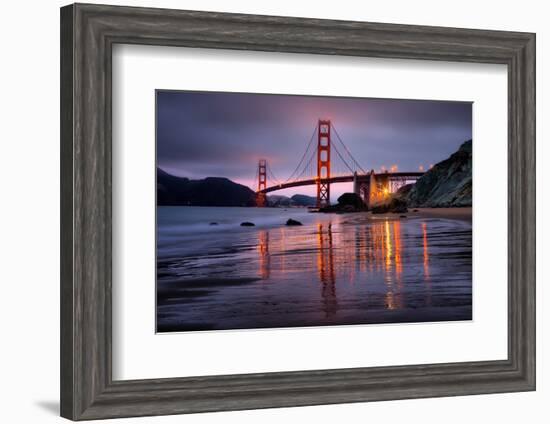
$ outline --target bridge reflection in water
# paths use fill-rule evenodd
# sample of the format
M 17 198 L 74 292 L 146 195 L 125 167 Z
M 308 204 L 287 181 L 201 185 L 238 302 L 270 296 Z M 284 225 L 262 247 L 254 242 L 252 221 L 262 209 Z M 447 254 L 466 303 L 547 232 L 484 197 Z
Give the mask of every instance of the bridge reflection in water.
M 270 275 L 270 266 L 269 243 L 269 231 L 263 230 L 259 232 L 258 244 L 257 248 L 259 256 L 260 271 L 260 275 L 263 280 L 269 279 Z
M 161 227 L 157 251 L 158 321 L 162 331 L 291 327 L 387 323 L 471 320 L 472 264 L 472 234 L 470 222 L 437 218 L 411 217 L 405 218 L 358 214 L 313 214 L 303 210 L 282 210 L 275 208 L 224 209 L 223 213 L 217 210 L 170 207 L 159 211 Z M 194 217 L 199 221 L 221 221 L 219 226 L 181 226 L 187 230 L 174 237 L 174 224 Z M 255 228 L 223 223 L 229 217 L 235 222 L 248 218 L 261 224 Z M 291 217 L 299 219 L 304 225 L 291 227 L 272 224 Z
M 319 222 L 314 227 L 314 232 L 308 231 L 299 232 L 295 229 L 281 228 L 271 231 L 277 232 L 277 236 L 270 246 L 270 230 L 259 230 L 257 247 L 259 270 L 258 274 L 262 280 L 275 280 L 293 272 L 317 281 L 319 285 L 323 312 L 327 318 L 336 314 L 339 309 L 338 289 L 349 291 L 351 286 L 372 284 L 373 296 L 383 294 L 383 305 L 372 305 L 383 307 L 388 310 L 399 310 L 407 307 L 404 272 L 405 267 L 414 268 L 412 274 L 418 277 L 413 283 L 423 286 L 426 307 L 431 304 L 430 259 L 430 250 L 427 224 L 423 222 L 413 223 L 419 230 L 418 236 L 414 232 L 405 237 L 400 219 L 373 221 L 370 225 L 356 226 L 352 229 L 344 228 L 340 222 Z M 315 256 L 301 253 L 288 270 L 286 264 L 287 259 L 292 262 L 293 250 L 299 252 L 317 251 Z M 379 303 L 366 299 L 367 304 Z M 365 290 L 355 290 L 359 293 L 365 295 Z M 307 270 L 317 271 L 308 275 Z M 409 274 L 408 283 L 412 280 Z
M 338 308 L 336 292 L 336 284 L 333 243 L 333 237 L 331 225 L 330 223 L 324 232 L 323 226 L 320 222 L 317 226 L 318 251 L 317 260 L 317 267 L 320 283 L 321 281 L 321 293 L 323 301 L 324 311 L 327 317 L 335 314 Z

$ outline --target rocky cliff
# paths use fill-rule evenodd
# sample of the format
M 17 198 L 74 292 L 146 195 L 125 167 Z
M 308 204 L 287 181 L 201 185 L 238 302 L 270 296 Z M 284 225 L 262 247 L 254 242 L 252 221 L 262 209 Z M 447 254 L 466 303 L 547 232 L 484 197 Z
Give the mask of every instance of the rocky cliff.
M 407 196 L 407 203 L 409 207 L 461 207 L 472 206 L 472 141 L 470 140 L 463 143 L 458 150 L 447 159 L 436 164 L 417 181 L 410 189 Z

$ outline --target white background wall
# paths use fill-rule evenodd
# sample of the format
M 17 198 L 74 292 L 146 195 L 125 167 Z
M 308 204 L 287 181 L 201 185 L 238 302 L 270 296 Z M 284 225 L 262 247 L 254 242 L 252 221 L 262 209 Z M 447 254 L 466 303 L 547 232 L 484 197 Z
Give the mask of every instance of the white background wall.
M 2 6 L 2 51 L 0 103 L 1 107 L 0 182 L 2 201 L 0 212 L 0 283 L 3 289 L 0 299 L 0 400 L 0 421 L 5 422 L 45 423 L 62 421 L 57 415 L 59 385 L 58 378 L 59 242 L 59 8 L 63 1 L 6 1 Z M 544 215 L 550 212 L 548 194 L 543 198 L 549 175 L 550 149 L 542 144 L 548 131 L 543 118 L 549 114 L 550 90 L 545 78 L 549 73 L 550 42 L 549 14 L 543 1 L 473 1 L 445 2 L 433 0 L 360 2 L 356 0 L 318 1 L 283 0 L 264 2 L 249 0 L 190 0 L 134 1 L 108 1 L 114 4 L 354 20 L 537 32 L 537 83 L 538 233 L 537 243 L 538 299 L 538 391 L 533 393 L 491 395 L 283 409 L 135 419 L 121 422 L 253 423 L 306 422 L 369 422 L 446 423 L 484 422 L 512 423 L 521 422 L 542 423 L 550 420 L 550 372 L 547 346 L 550 336 L 547 330 L 550 316 L 544 305 L 548 303 L 548 291 L 543 285 L 550 274 L 544 240 L 548 238 L 549 226 L 544 224 Z

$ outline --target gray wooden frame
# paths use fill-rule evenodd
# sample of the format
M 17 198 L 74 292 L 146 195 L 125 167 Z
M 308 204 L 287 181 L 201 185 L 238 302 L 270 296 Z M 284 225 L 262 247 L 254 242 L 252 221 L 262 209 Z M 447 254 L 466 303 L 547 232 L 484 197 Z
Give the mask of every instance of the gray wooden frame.
M 74 420 L 261 408 L 535 390 L 535 34 L 508 32 L 231 14 L 77 4 L 61 8 L 61 415 Z M 508 360 L 271 373 L 123 381 L 113 381 L 111 377 L 111 233 L 112 227 L 111 202 L 111 52 L 114 43 L 233 49 L 507 64 L 509 80 L 509 135 L 508 139 L 509 201 L 508 279 L 509 293 Z

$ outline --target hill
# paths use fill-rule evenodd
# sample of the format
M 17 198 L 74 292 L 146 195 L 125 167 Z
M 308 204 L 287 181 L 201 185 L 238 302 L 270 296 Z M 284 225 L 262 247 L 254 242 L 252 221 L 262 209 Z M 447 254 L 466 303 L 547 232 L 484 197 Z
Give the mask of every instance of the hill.
M 292 201 L 289 197 L 282 195 L 268 195 L 267 198 L 267 202 L 268 206 L 273 207 L 287 207 L 291 206 Z
M 463 207 L 472 206 L 472 139 L 463 143 L 458 150 L 447 159 L 435 165 L 419 179 L 410 189 L 406 195 L 406 199 L 408 207 Z
M 316 206 L 317 201 L 316 197 L 299 194 L 294 194 L 291 198 L 293 205 L 297 206 L 301 206 L 305 207 L 310 206 Z
M 170 174 L 157 167 L 157 206 L 173 206 L 177 205 L 200 206 L 255 206 L 256 202 L 255 197 L 255 193 L 249 188 L 245 186 L 234 182 L 226 178 L 210 177 L 199 180 L 191 180 L 187 178 L 179 177 Z
M 271 195 L 267 196 L 268 201 L 268 205 L 272 207 L 299 207 L 316 206 L 316 197 L 309 196 L 300 194 L 296 194 L 291 197 L 289 197 L 282 195 Z

